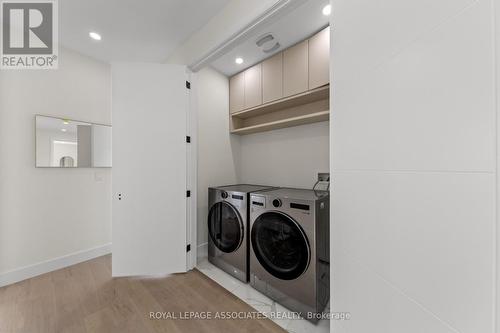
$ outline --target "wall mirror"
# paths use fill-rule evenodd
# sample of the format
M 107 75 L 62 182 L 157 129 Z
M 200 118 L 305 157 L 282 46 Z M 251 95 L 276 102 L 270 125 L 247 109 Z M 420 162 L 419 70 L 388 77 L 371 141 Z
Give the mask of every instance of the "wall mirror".
M 112 167 L 112 127 L 105 125 L 84 122 L 67 119 L 37 115 L 35 118 L 36 128 L 36 167 L 69 168 L 73 168 Z

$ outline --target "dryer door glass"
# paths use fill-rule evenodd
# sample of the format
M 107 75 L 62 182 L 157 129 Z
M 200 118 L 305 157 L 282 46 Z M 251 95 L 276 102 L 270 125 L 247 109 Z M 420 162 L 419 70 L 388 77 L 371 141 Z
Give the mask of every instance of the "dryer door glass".
M 259 216 L 255 221 L 252 227 L 251 236 L 251 240 L 254 253 L 259 262 L 269 273 L 278 278 L 286 280 L 291 280 L 300 276 L 308 267 L 310 255 L 310 248 L 306 237 L 301 227 L 290 217 L 284 214 L 276 212 L 268 212 Z
M 224 202 L 218 202 L 212 206 L 209 213 L 208 222 L 209 235 L 218 249 L 224 252 L 229 253 L 238 249 L 242 242 L 244 233 L 243 232 L 243 224 L 238 212 L 231 204 Z

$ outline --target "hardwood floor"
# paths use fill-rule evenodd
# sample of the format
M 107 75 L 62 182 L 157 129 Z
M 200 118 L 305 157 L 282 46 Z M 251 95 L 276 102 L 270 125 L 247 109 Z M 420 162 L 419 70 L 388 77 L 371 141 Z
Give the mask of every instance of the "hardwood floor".
M 189 312 L 209 313 L 213 317 L 219 312 L 254 312 L 255 310 L 201 273 L 196 270 L 183 274 L 177 274 L 162 278 L 111 278 L 111 255 L 99 258 L 23 281 L 0 289 L 0 333 L 15 332 L 31 333 L 42 332 L 81 332 L 132 333 L 180 332 L 285 332 L 269 319 L 236 319 L 232 320 L 216 319 L 179 319 L 180 315 Z M 150 312 L 168 313 L 169 318 L 159 319 L 150 319 Z

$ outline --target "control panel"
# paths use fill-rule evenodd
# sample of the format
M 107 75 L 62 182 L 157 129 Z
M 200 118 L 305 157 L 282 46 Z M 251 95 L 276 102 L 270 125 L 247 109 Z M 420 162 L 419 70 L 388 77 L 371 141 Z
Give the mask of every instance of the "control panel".
M 251 195 L 251 206 L 253 211 L 255 207 L 256 208 L 259 209 L 267 207 L 266 206 L 266 198 L 262 196 Z

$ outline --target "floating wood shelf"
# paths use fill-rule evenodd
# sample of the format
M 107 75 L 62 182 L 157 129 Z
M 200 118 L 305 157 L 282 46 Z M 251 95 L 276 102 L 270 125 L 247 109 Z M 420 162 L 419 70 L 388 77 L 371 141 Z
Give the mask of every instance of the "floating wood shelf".
M 318 88 L 295 95 L 237 112 L 231 114 L 231 133 L 241 135 L 249 134 L 283 128 L 324 121 L 329 120 L 329 84 Z
M 324 121 L 329 120 L 329 111 L 322 111 L 305 115 L 274 121 L 251 126 L 239 128 L 232 131 L 231 133 L 240 135 L 249 134 L 283 128 Z
M 299 105 L 308 104 L 320 100 L 329 98 L 329 85 L 321 87 L 298 94 L 267 103 L 251 108 L 237 112 L 233 113 L 232 117 L 240 118 L 243 119 L 260 115 L 291 107 L 295 107 Z

